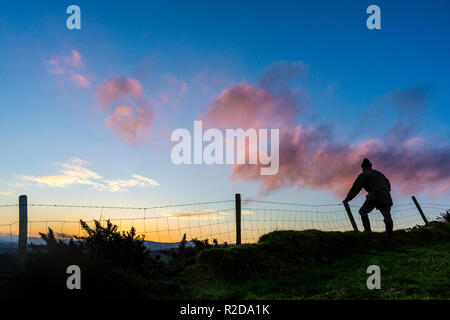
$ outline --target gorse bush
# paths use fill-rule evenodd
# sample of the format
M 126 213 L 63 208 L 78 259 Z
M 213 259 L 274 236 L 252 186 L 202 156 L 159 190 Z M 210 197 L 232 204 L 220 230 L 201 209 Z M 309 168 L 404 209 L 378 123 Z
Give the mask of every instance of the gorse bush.
M 195 248 L 199 251 L 206 249 L 209 249 L 213 246 L 209 243 L 209 239 L 200 240 L 196 238 L 194 238 L 191 240 L 194 244 Z
M 144 246 L 145 235 L 137 235 L 134 226 L 128 231 L 118 231 L 118 226 L 113 224 L 107 219 L 106 226 L 102 226 L 101 222 L 94 220 L 94 226 L 92 229 L 85 221 L 80 220 L 81 227 L 86 232 L 87 236 L 77 237 L 77 239 L 82 240 L 85 247 L 90 255 L 95 258 L 99 258 L 114 263 L 114 265 L 126 268 L 132 268 L 142 270 L 154 270 L 157 266 L 157 262 L 150 256 L 150 250 Z
M 54 231 L 49 227 L 47 233 L 39 233 L 41 239 L 45 241 L 46 245 L 45 246 L 32 244 L 31 242 L 30 246 L 34 251 L 42 254 L 41 249 L 44 249 L 47 253 L 52 254 L 58 256 L 64 256 L 64 255 L 76 257 L 82 254 L 84 248 L 83 243 L 76 243 L 72 237 L 67 243 L 60 239 L 56 239 Z
M 151 256 L 150 251 L 144 246 L 144 236 L 138 235 L 133 227 L 128 232 L 119 232 L 118 227 L 109 221 L 102 223 L 95 221 L 92 226 L 81 220 L 80 221 L 84 236 L 61 240 L 50 227 L 47 233 L 40 233 L 41 238 L 45 241 L 45 245 L 32 245 L 33 251 L 27 256 L 27 268 L 21 283 L 12 285 L 8 290 L 12 296 L 21 296 L 22 292 L 30 293 L 30 296 L 43 295 L 52 296 L 56 295 L 71 298 L 81 297 L 123 299 L 157 299 L 166 293 L 166 288 L 157 282 L 161 270 L 159 262 Z M 82 271 L 81 285 L 83 290 L 67 290 L 66 284 L 67 276 L 66 270 L 69 265 L 78 265 Z
M 227 247 L 229 245 L 225 242 L 223 245 L 219 245 L 219 244 L 217 239 L 213 239 L 213 243 L 211 244 L 209 243 L 209 239 L 199 240 L 196 238 L 194 238 L 191 240 L 194 244 L 195 248 L 199 251 L 206 249 L 223 247 Z
M 186 233 L 185 233 L 182 238 L 182 240 L 181 240 L 178 248 L 179 250 L 183 250 L 185 249 L 187 244 L 187 240 Z
M 41 238 L 46 242 L 45 250 L 49 253 L 61 255 L 69 251 L 75 251 L 79 254 L 87 255 L 91 260 L 111 264 L 115 267 L 120 267 L 126 269 L 133 269 L 148 273 L 154 273 L 159 270 L 159 264 L 150 254 L 150 250 L 145 247 L 144 243 L 145 237 L 142 235 L 137 235 L 134 226 L 128 231 L 119 232 L 117 225 L 112 224 L 108 219 L 103 227 L 100 221 L 94 220 L 94 226 L 90 227 L 85 221 L 80 220 L 80 224 L 86 236 L 75 237 L 76 241 L 72 238 L 67 242 L 61 240 L 56 238 L 53 230 L 50 227 L 47 234 L 40 233 Z M 39 250 L 43 247 L 34 245 L 32 247 Z
M 45 241 L 47 246 L 50 247 L 56 247 L 59 243 L 59 245 L 63 245 L 64 244 L 62 240 L 57 241 L 54 234 L 53 230 L 50 228 L 48 228 L 48 234 L 40 233 L 39 232 L 41 239 Z

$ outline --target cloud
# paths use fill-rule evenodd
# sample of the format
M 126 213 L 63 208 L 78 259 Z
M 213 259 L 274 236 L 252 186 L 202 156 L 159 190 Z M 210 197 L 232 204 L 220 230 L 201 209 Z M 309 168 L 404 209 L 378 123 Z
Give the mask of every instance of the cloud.
M 267 128 L 271 126 L 275 127 L 287 122 L 296 115 L 297 111 L 294 105 L 288 103 L 284 103 L 267 91 L 262 89 L 253 87 L 245 83 L 241 83 L 223 91 L 212 103 L 205 115 L 200 116 L 200 120 L 202 120 L 210 127 L 230 128 L 234 127 L 239 128 Z
M 70 80 L 75 84 L 78 86 L 87 88 L 88 87 L 90 86 L 90 82 L 83 76 L 79 74 L 73 73 L 71 73 L 70 76 Z
M 105 107 L 112 103 L 114 103 L 119 100 L 129 98 L 140 103 L 143 99 L 143 92 L 142 87 L 139 81 L 134 79 L 129 78 L 122 76 L 114 76 L 99 87 L 96 92 L 97 96 L 100 106 Z
M 361 114 L 359 123 L 353 129 L 352 136 L 359 136 L 364 135 L 368 137 L 379 134 L 382 129 L 384 139 L 398 139 L 400 136 L 406 139 L 418 134 L 420 131 L 424 113 L 430 113 L 429 87 L 422 85 L 415 85 L 404 89 L 394 89 L 376 99 L 365 108 Z
M 18 177 L 22 180 L 27 181 L 34 182 L 41 186 L 59 187 L 60 188 L 78 184 L 87 185 L 91 185 L 98 188 L 102 185 L 96 182 L 103 178 L 96 173 L 90 170 L 83 167 L 86 163 L 79 159 L 76 159 L 66 163 L 57 163 L 57 167 L 58 165 L 60 174 L 45 176 L 36 177 L 34 176 L 19 175 Z
M 73 49 L 71 53 L 73 54 L 70 56 L 64 56 L 62 59 L 65 64 L 68 65 L 75 67 L 81 67 L 83 66 L 81 54 L 77 51 Z
M 277 128 L 283 125 L 294 123 L 296 116 L 304 110 L 307 105 L 307 100 L 305 96 L 305 92 L 301 87 L 291 88 L 292 82 L 307 73 L 308 67 L 301 62 L 288 62 L 283 61 L 273 64 L 261 75 L 258 87 L 252 86 L 245 82 L 235 85 L 228 89 L 223 90 L 219 96 L 212 100 L 205 114 L 198 117 L 205 122 L 207 126 L 226 128 Z
M 83 67 L 82 58 L 81 54 L 77 51 L 73 49 L 70 56 L 63 56 L 59 58 L 52 58 L 44 61 L 48 71 L 55 76 L 60 77 L 66 81 L 72 82 L 75 86 L 87 88 L 91 85 L 88 79 L 79 72 Z
M 10 196 L 14 194 L 11 192 L 0 192 L 0 195 L 5 196 Z
M 59 61 L 56 59 L 48 59 L 50 60 L 45 60 L 44 62 L 46 65 L 48 70 L 51 74 L 58 75 L 62 75 L 65 73 L 64 69 L 60 66 Z
M 138 143 L 139 134 L 152 132 L 152 124 L 154 117 L 153 111 L 145 108 L 135 108 L 135 110 L 129 106 L 121 105 L 110 115 L 106 119 L 106 126 L 112 128 L 113 130 L 121 139 L 134 145 Z
M 144 98 L 142 87 L 138 80 L 133 79 L 122 76 L 114 76 L 99 87 L 96 92 L 97 98 L 101 109 L 106 110 L 114 109 L 112 113 L 106 116 L 105 123 L 107 127 L 111 128 L 116 135 L 121 139 L 133 145 L 137 145 L 149 135 L 152 131 L 152 127 L 154 120 L 154 112 L 151 101 Z
M 127 180 L 115 179 L 105 179 L 95 172 L 84 167 L 89 164 L 85 161 L 80 159 L 74 159 L 64 163 L 55 163 L 59 168 L 59 173 L 54 175 L 40 176 L 16 175 L 17 178 L 21 180 L 37 183 L 38 186 L 43 187 L 65 188 L 74 185 L 89 185 L 97 190 L 114 192 L 125 191 L 129 188 L 134 187 L 154 187 L 159 185 L 156 181 L 136 174 L 132 174 L 132 178 Z
M 329 125 L 304 125 L 295 121 L 308 104 L 305 93 L 297 94 L 292 82 L 295 77 L 304 74 L 307 69 L 301 62 L 293 65 L 284 62 L 270 66 L 261 77 L 258 88 L 245 83 L 236 85 L 223 91 L 210 105 L 205 115 L 199 117 L 209 125 L 225 128 L 267 128 L 277 126 L 280 130 L 280 167 L 277 175 L 260 176 L 260 164 L 252 165 L 234 165 L 230 178 L 234 180 L 253 181 L 260 183 L 262 193 L 268 193 L 277 189 L 287 187 L 308 188 L 329 190 L 339 197 L 344 197 L 360 170 L 360 163 L 364 157 L 368 157 L 376 169 L 380 169 L 391 179 L 393 190 L 408 194 L 416 192 L 425 192 L 436 195 L 450 190 L 450 149 L 449 145 L 433 146 L 424 138 L 417 135 L 410 124 L 415 112 L 420 112 L 428 105 L 427 88 L 423 86 L 414 86 L 404 90 L 394 90 L 386 95 L 399 115 L 396 123 L 384 134 L 361 141 L 346 142 L 334 140 L 334 128 Z
M 370 139 L 354 145 L 336 142 L 330 139 L 326 129 L 316 128 L 305 128 L 299 125 L 295 127 L 286 127 L 281 131 L 280 144 L 280 167 L 277 175 L 271 176 L 259 176 L 259 165 L 234 165 L 231 176 L 233 180 L 256 181 L 261 183 L 262 192 L 266 193 L 284 187 L 312 188 L 329 190 L 341 198 L 346 194 L 360 170 L 360 164 L 365 157 L 370 159 L 375 169 L 379 169 L 391 180 L 394 191 L 399 191 L 405 194 L 424 191 L 433 194 L 449 191 L 450 165 L 445 159 L 450 158 L 450 148 L 417 148 L 417 143 L 421 144 L 423 139 L 415 137 L 403 140 L 385 142 L 378 139 Z
M 224 219 L 228 214 L 229 216 L 230 212 L 224 211 L 220 211 L 208 209 L 202 209 L 204 210 L 200 210 L 197 212 L 185 212 L 176 210 L 168 211 L 167 211 L 169 215 L 175 217 L 183 219 L 197 219 L 195 220 L 204 219 Z
M 124 180 L 105 180 L 110 190 L 116 192 L 116 191 L 120 191 L 127 190 L 124 188 L 129 187 L 134 187 L 139 186 L 143 187 L 148 186 L 154 187 L 159 185 L 157 181 L 150 179 L 136 174 L 132 174 L 132 179 Z

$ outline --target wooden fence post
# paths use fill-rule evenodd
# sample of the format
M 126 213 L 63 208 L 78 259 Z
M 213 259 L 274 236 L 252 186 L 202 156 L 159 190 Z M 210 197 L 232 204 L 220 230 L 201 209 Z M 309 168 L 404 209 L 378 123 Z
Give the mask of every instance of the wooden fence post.
M 236 229 L 236 245 L 240 245 L 241 243 L 241 195 L 239 194 L 235 194 L 235 209 Z
M 354 231 L 358 231 L 358 229 L 355 221 L 350 207 L 348 203 L 349 202 L 343 202 L 346 212 L 354 230 Z
M 425 223 L 426 224 L 430 223 L 429 222 L 426 217 L 420 205 L 415 197 L 416 196 L 412 196 L 412 199 L 416 207 Z
M 24 273 L 26 266 L 27 242 L 27 228 L 28 224 L 27 209 L 27 196 L 22 194 L 19 198 L 19 242 L 18 246 L 19 264 L 19 269 L 20 273 Z

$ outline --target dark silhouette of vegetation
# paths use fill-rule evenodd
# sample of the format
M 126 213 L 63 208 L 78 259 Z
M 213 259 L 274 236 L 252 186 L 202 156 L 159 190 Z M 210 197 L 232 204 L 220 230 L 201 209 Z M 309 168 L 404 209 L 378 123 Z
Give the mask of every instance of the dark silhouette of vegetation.
M 445 212 L 441 213 L 439 218 L 438 219 L 439 221 L 446 222 L 450 222 L 450 209 L 447 209 Z
M 214 238 L 211 244 L 208 239 L 203 240 L 195 239 L 188 241 L 185 233 L 177 248 L 164 251 L 168 260 L 165 264 L 155 260 L 144 244 L 144 237 L 137 235 L 133 228 L 127 232 L 119 232 L 117 227 L 108 221 L 102 225 L 98 220 L 91 227 L 81 221 L 85 236 L 72 239 L 60 240 L 51 228 L 41 236 L 46 245 L 33 245 L 34 250 L 28 255 L 26 273 L 18 279 L 0 281 L 0 296 L 19 297 L 24 291 L 31 297 L 44 294 L 48 296 L 61 295 L 65 297 L 99 297 L 107 299 L 159 299 L 207 297 L 196 293 L 218 290 L 231 284 L 243 284 L 247 281 L 265 281 L 271 285 L 270 279 L 277 277 L 284 277 L 290 281 L 289 274 L 302 275 L 312 270 L 318 270 L 315 275 L 321 277 L 328 272 L 333 264 L 345 260 L 350 266 L 352 257 L 362 254 L 371 255 L 375 252 L 391 252 L 394 258 L 397 254 L 396 249 L 405 246 L 413 248 L 423 248 L 427 245 L 441 244 L 450 241 L 450 224 L 446 222 L 432 222 L 426 226 L 420 226 L 406 230 L 395 230 L 391 238 L 382 233 L 322 232 L 317 230 L 295 231 L 277 231 L 262 236 L 257 244 L 234 246 L 219 243 Z M 82 271 L 82 290 L 67 290 L 65 284 L 67 279 L 66 268 L 70 265 L 79 265 Z M 251 288 L 243 287 L 243 291 L 252 293 Z M 309 280 L 306 276 L 301 278 L 301 282 Z M 325 290 L 319 287 L 318 292 Z
M 86 235 L 84 236 L 61 240 L 50 227 L 47 233 L 40 233 L 41 238 L 45 241 L 45 245 L 31 244 L 32 251 L 28 254 L 26 272 L 17 280 L 12 280 L 0 285 L 1 291 L 5 289 L 9 296 L 21 297 L 23 292 L 30 296 L 43 295 L 42 288 L 47 296 L 58 295 L 73 297 L 96 297 L 116 299 L 156 299 L 166 296 L 178 287 L 160 283 L 163 272 L 161 263 L 151 255 L 150 251 L 144 246 L 144 236 L 138 235 L 133 227 L 128 232 L 119 232 L 118 227 L 109 221 L 103 224 L 96 220 L 92 227 L 80 219 L 81 226 Z M 69 265 L 78 265 L 82 271 L 82 290 L 67 290 L 66 285 L 67 275 L 66 270 Z
M 156 271 L 158 264 L 156 260 L 151 257 L 150 250 L 144 246 L 145 235 L 137 235 L 134 226 L 128 231 L 118 232 L 118 226 L 113 224 L 108 220 L 105 227 L 98 221 L 94 220 L 94 227 L 92 228 L 84 221 L 80 220 L 81 227 L 86 232 L 87 236 L 75 237 L 82 241 L 90 256 L 97 259 L 99 258 L 111 262 L 115 265 L 125 268 L 133 268 L 142 271 Z
M 218 243 L 217 239 L 213 239 L 213 244 L 211 244 L 209 243 L 209 239 L 199 240 L 196 238 L 194 238 L 191 240 L 194 244 L 195 248 L 199 251 L 206 249 L 215 248 L 219 248 L 220 246 Z
M 217 239 L 213 239 L 213 243 L 211 244 L 209 243 L 209 239 L 200 240 L 196 238 L 191 239 L 192 246 L 188 246 L 186 234 L 184 234 L 177 248 L 174 248 L 167 251 L 170 257 L 169 268 L 171 271 L 168 273 L 175 274 L 181 272 L 185 268 L 195 263 L 197 256 L 201 251 L 213 248 L 224 248 L 228 247 L 228 243 L 219 244 Z
M 180 250 L 184 250 L 185 249 L 187 244 L 186 233 L 184 233 L 184 234 L 181 241 L 180 242 L 178 249 Z
M 196 238 L 194 238 L 191 240 L 194 244 L 195 248 L 199 251 L 206 249 L 209 249 L 213 246 L 209 243 L 209 239 L 199 240 Z
M 128 231 L 118 232 L 118 226 L 113 224 L 108 219 L 105 226 L 102 226 L 101 222 L 94 220 L 94 227 L 92 228 L 84 221 L 80 220 L 81 227 L 86 232 L 87 236 L 75 237 L 76 241 L 72 238 L 67 242 L 56 238 L 53 230 L 48 228 L 48 234 L 40 233 L 41 238 L 46 242 L 46 246 L 31 245 L 32 248 L 42 251 L 43 249 L 50 253 L 57 253 L 62 254 L 68 250 L 74 252 L 87 254 L 90 259 L 95 261 L 102 260 L 102 262 L 109 263 L 117 267 L 128 269 L 134 269 L 141 272 L 153 273 L 157 272 L 160 267 L 158 261 L 151 256 L 150 250 L 145 247 L 144 242 L 145 237 L 142 235 L 137 235 L 134 226 Z
M 54 233 L 52 229 L 50 228 L 48 228 L 48 232 L 47 234 L 41 233 L 39 233 L 42 240 L 43 239 L 45 241 L 47 246 L 50 247 L 56 247 L 59 243 L 59 245 L 63 245 L 63 241 L 61 240 L 57 241 L 54 235 Z
M 65 255 L 69 256 L 76 257 L 82 254 L 84 249 L 83 243 L 79 242 L 75 242 L 73 238 L 71 238 L 66 242 L 60 239 L 56 239 L 54 231 L 49 227 L 47 233 L 39 233 L 41 239 L 45 241 L 46 245 L 38 245 L 31 243 L 30 246 L 35 252 L 41 254 L 45 253 L 53 255 L 54 257 L 59 256 L 59 258 Z

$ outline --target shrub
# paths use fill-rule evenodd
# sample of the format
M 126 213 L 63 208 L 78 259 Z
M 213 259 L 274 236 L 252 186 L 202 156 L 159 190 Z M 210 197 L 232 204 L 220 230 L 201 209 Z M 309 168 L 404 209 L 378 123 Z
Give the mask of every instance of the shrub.
M 82 240 L 91 257 L 95 259 L 99 258 L 111 262 L 116 266 L 136 269 L 140 271 L 149 271 L 154 272 L 158 269 L 159 265 L 150 255 L 150 250 L 144 246 L 145 235 L 137 235 L 134 226 L 129 231 L 118 232 L 118 225 L 114 225 L 107 219 L 106 226 L 102 226 L 99 221 L 94 220 L 94 228 L 89 227 L 87 223 L 80 219 L 81 228 L 87 233 L 87 236 L 79 237 L 75 238 Z
M 446 210 L 445 212 L 441 213 L 439 218 L 438 219 L 439 221 L 446 222 L 450 222 L 450 209 Z
M 213 239 L 213 244 L 209 244 L 209 239 L 201 240 L 194 238 L 190 241 L 195 245 L 187 247 L 187 241 L 186 234 L 184 234 L 179 244 L 178 248 L 174 249 L 170 249 L 168 252 L 171 259 L 168 268 L 170 274 L 175 274 L 181 271 L 185 268 L 195 263 L 198 253 L 204 250 L 214 248 L 224 247 L 228 247 L 227 243 L 220 245 L 217 239 Z
M 30 246 L 41 253 L 43 248 L 49 254 L 61 256 L 66 255 L 73 260 L 80 255 L 87 255 L 92 261 L 100 263 L 107 263 L 117 267 L 128 269 L 133 269 L 137 271 L 153 274 L 160 269 L 159 263 L 151 257 L 150 250 L 144 246 L 144 235 L 137 235 L 134 227 L 129 231 L 118 232 L 118 226 L 113 224 L 108 220 L 105 227 L 98 221 L 94 220 L 94 227 L 92 228 L 84 221 L 80 220 L 81 227 L 86 232 L 87 236 L 75 237 L 76 241 L 72 238 L 67 242 L 55 238 L 53 230 L 48 228 L 48 234 L 40 233 L 41 238 L 46 242 L 46 246 L 32 245 Z

